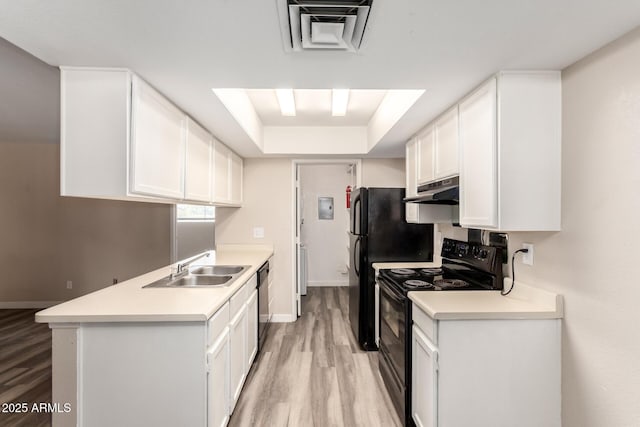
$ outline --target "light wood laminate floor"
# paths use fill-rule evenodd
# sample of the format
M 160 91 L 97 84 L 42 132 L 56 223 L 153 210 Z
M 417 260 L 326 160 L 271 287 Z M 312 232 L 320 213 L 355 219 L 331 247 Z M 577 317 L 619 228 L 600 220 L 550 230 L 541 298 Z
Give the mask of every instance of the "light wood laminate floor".
M 35 310 L 9 309 L 0 309 L 0 427 L 34 427 L 51 425 L 51 415 L 47 413 L 30 412 L 34 403 L 50 403 L 52 390 L 51 375 L 51 331 L 47 324 L 37 324 L 34 320 Z M 4 403 L 27 403 L 30 410 L 26 413 L 11 413 L 12 408 L 5 406 Z
M 229 426 L 274 426 L 307 427 L 348 426 L 384 427 L 401 426 L 400 421 L 395 412 L 378 370 L 378 352 L 365 352 L 359 348 L 348 323 L 348 288 L 309 288 L 307 296 L 303 297 L 302 316 L 294 323 L 271 324 L 265 345 L 253 367 L 230 421 Z

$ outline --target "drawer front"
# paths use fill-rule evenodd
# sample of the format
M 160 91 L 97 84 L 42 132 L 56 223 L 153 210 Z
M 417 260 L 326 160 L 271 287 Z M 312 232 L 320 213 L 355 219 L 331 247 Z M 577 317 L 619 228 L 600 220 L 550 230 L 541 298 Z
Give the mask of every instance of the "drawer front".
M 423 333 L 430 339 L 432 343 L 437 344 L 437 321 L 430 317 L 418 307 L 413 303 L 412 312 L 412 319 L 414 324 L 418 326 Z
M 229 309 L 229 304 L 227 301 L 208 321 L 208 330 L 207 334 L 208 338 L 207 343 L 210 347 L 217 339 L 224 330 L 224 328 L 228 326 L 230 320 Z
M 248 298 L 247 288 L 248 289 L 247 282 L 230 298 L 230 318 L 233 319 L 239 311 L 245 304 Z

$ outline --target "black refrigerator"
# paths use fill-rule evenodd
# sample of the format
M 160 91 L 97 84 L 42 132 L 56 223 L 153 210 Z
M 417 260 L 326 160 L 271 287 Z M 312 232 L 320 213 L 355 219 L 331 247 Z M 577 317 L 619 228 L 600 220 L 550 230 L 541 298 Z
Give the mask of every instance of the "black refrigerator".
M 405 204 L 402 200 L 405 194 L 405 188 L 358 188 L 351 193 L 350 224 L 349 313 L 351 328 L 360 345 L 366 350 L 376 350 L 375 335 L 375 274 L 372 262 L 433 261 L 433 224 L 410 224 L 405 221 Z

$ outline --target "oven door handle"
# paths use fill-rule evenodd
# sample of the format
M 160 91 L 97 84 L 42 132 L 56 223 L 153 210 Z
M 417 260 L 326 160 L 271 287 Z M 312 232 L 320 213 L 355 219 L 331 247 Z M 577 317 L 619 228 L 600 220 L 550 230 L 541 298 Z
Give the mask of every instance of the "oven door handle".
M 379 282 L 380 291 L 386 295 L 391 299 L 397 303 L 404 304 L 406 298 L 402 294 L 394 289 L 383 280 L 382 278 Z

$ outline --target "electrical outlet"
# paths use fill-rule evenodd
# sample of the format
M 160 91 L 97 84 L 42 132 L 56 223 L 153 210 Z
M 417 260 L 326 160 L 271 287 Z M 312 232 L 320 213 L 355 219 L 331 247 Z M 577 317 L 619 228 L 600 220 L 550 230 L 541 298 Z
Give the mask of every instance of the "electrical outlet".
M 533 265 L 534 263 L 534 245 L 529 243 L 523 243 L 522 247 L 528 250 L 528 252 L 527 253 L 523 253 L 522 260 L 523 264 L 528 265 Z
M 264 238 L 265 234 L 264 229 L 263 227 L 254 227 L 253 230 L 253 237 L 256 238 Z
M 69 281 L 66 281 L 66 289 L 72 289 L 73 285 L 71 280 L 67 280 Z

